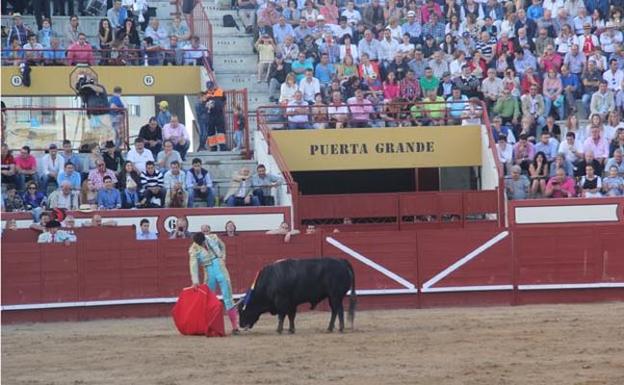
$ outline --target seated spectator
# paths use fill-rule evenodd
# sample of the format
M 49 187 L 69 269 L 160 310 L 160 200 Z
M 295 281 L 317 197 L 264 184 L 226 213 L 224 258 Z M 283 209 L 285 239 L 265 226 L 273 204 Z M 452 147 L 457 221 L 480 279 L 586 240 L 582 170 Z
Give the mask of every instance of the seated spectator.
M 193 208 L 195 199 L 205 200 L 208 207 L 214 207 L 215 203 L 215 195 L 213 187 L 213 183 L 209 172 L 202 167 L 202 161 L 198 158 L 194 158 L 192 161 L 192 168 L 187 172 L 186 181 L 186 189 L 188 193 L 188 207 Z
M 122 6 L 122 0 L 114 0 L 112 3 L 113 6 L 107 10 L 107 14 L 106 15 L 112 29 L 118 29 L 122 27 L 125 21 L 128 17 L 128 13 L 126 8 Z
M 11 184 L 16 185 L 16 169 L 15 160 L 7 144 L 3 143 L 1 146 L 1 176 L 2 184 Z
M 349 123 L 348 123 L 350 127 L 359 127 L 361 128 L 370 126 L 371 115 L 375 110 L 373 105 L 369 100 L 364 97 L 364 92 L 360 89 L 356 89 L 353 97 L 348 99 L 347 102 L 349 109 L 351 113 L 351 118 Z
M 68 229 L 72 229 L 76 228 L 76 226 L 75 217 L 72 215 L 67 215 L 62 223 L 62 225 L 61 227 Z M 73 234 L 73 230 L 69 230 L 67 231 L 71 234 Z
M 289 224 L 286 222 L 282 222 L 278 228 L 276 229 L 267 231 L 266 234 L 273 235 L 284 235 L 284 242 L 287 242 L 286 243 L 290 242 L 291 236 L 294 235 L 300 234 L 300 231 L 295 229 L 291 229 Z
M 522 170 L 519 165 L 515 165 L 511 167 L 511 177 L 505 177 L 505 186 L 507 194 L 508 199 L 513 200 L 525 199 L 529 198 L 529 192 L 530 184 L 529 180 L 526 176 L 522 174 Z
M 257 173 L 252 176 L 251 181 L 252 194 L 258 198 L 258 200 L 262 206 L 271 206 L 275 205 L 275 198 L 272 196 L 271 191 L 273 187 L 277 187 L 279 184 L 283 183 L 283 179 L 280 177 L 266 172 L 266 167 L 262 164 L 257 165 Z
M 163 150 L 158 153 L 157 160 L 158 167 L 163 173 L 169 170 L 172 163 L 175 162 L 181 163 L 182 159 L 178 151 L 174 150 L 173 143 L 169 140 L 165 140 Z
M 466 96 L 461 94 L 461 90 L 457 87 L 453 87 L 452 91 L 452 95 L 447 98 L 447 108 L 449 112 L 449 116 L 452 124 L 461 124 L 461 119 L 463 115 L 466 104 L 467 106 L 468 99 Z
M 171 35 L 167 43 L 164 48 L 164 54 L 163 65 L 184 65 L 184 55 L 185 57 L 184 49 L 177 36 Z
M 555 157 L 553 161 L 550 165 L 550 169 L 549 176 L 553 178 L 556 174 L 556 171 L 560 168 L 564 169 L 567 176 L 574 176 L 574 168 L 571 162 L 567 161 L 563 153 L 558 153 Z
M 329 128 L 345 128 L 349 119 L 349 107 L 342 101 L 342 97 L 340 91 L 334 91 L 332 94 L 332 99 L 331 103 L 327 106 L 327 111 L 329 119 Z
M 15 161 L 16 178 L 15 178 L 18 191 L 24 191 L 24 186 L 27 181 L 35 181 L 38 179 L 37 174 L 37 162 L 34 156 L 30 154 L 30 146 L 23 146 L 20 150 L 20 155 L 14 159 Z
M 124 22 L 123 27 L 116 32 L 115 40 L 118 42 L 127 42 L 127 48 L 134 49 L 140 48 L 141 43 L 137 29 L 134 22 L 133 18 L 127 18 Z
M 93 209 L 97 209 L 97 190 L 92 182 L 86 180 L 82 182 L 81 194 L 80 196 L 81 206 L 90 207 Z
M 567 198 L 576 196 L 576 188 L 574 179 L 566 174 L 565 168 L 560 167 L 556 169 L 555 175 L 550 177 L 546 186 L 544 194 L 545 197 L 556 198 Z
M 68 246 L 73 242 L 76 242 L 76 237 L 73 235 L 61 229 L 60 231 L 61 223 L 55 220 L 52 220 L 46 224 L 46 231 L 39 235 L 38 238 L 37 243 L 62 243 Z
M 17 212 L 24 211 L 25 208 L 23 199 L 17 192 L 15 187 L 10 184 L 7 188 L 3 203 L 4 205 L 3 207 L 5 212 Z
M 186 191 L 186 173 L 181 170 L 181 166 L 179 161 L 171 161 L 169 170 L 164 175 L 164 187 L 166 192 L 165 203 L 166 207 L 187 207 L 188 198 Z
M 180 157 L 182 161 L 185 160 L 186 154 L 190 146 L 190 141 L 189 134 L 183 124 L 179 123 L 178 116 L 174 114 L 171 117 L 171 121 L 164 126 L 162 130 L 163 132 L 163 138 L 165 141 L 169 140 L 173 146 L 173 149 L 178 152 Z
M 586 198 L 595 197 L 601 197 L 602 184 L 602 180 L 600 176 L 596 175 L 593 165 L 587 165 L 585 169 L 585 175 L 580 178 L 579 184 L 579 188 L 581 191 L 581 196 Z
M 318 92 L 315 96 L 315 101 L 311 109 L 310 108 L 311 113 L 311 117 L 313 122 L 313 128 L 318 129 L 323 129 L 327 128 L 328 120 L 327 107 L 323 101 L 322 94 Z
M 305 51 L 300 51 L 298 55 L 298 60 L 293 61 L 291 65 L 292 72 L 294 73 L 296 78 L 295 80 L 298 85 L 303 78 L 304 78 L 306 70 L 313 70 L 314 68 L 313 62 L 310 58 L 306 58 L 306 54 Z
M 103 160 L 96 160 L 96 169 L 90 171 L 88 175 L 88 179 L 95 187 L 98 191 L 104 188 L 105 182 L 104 180 L 107 176 L 111 178 L 113 185 L 117 183 L 117 179 L 114 172 L 106 168 L 106 165 Z
M 556 107 L 559 119 L 565 119 L 564 110 L 565 106 L 563 94 L 563 85 L 559 74 L 552 68 L 551 68 L 544 79 L 543 84 L 543 96 L 545 108 L 544 113 L 545 116 L 550 116 L 552 106 Z
M 112 227 L 117 226 L 117 222 L 114 220 L 108 220 L 104 221 L 101 215 L 97 214 L 94 214 L 90 221 L 84 222 L 82 223 L 82 227 L 97 227 L 110 226 Z
M 284 61 L 284 57 L 282 53 L 278 53 L 275 58 L 269 69 L 269 97 L 270 101 L 277 102 L 280 98 L 280 88 L 283 83 L 286 82 L 287 77 L 291 70 L 290 65 Z M 293 78 L 294 81 L 294 75 Z
M 606 163 L 605 170 L 609 170 L 612 167 L 616 167 L 618 175 L 624 177 L 624 150 L 621 148 L 616 148 L 613 152 L 613 157 L 609 159 Z
M 537 152 L 534 159 L 529 166 L 528 171 L 529 177 L 531 181 L 531 196 L 536 197 L 544 194 L 546 185 L 546 181 L 549 173 L 549 169 L 548 162 L 544 153 L 542 152 Z
M 288 116 L 288 129 L 306 129 L 311 127 L 309 119 L 309 111 L 308 104 L 303 99 L 303 95 L 301 91 L 297 90 L 294 94 L 294 100 L 289 101 L 287 104 L 288 108 L 287 107 L 286 113 Z
M 119 175 L 118 182 L 118 188 L 120 191 L 122 208 L 128 209 L 137 207 L 139 202 L 139 191 L 141 191 L 141 176 L 135 169 L 133 163 L 130 161 L 126 161 L 122 170 Z
M 535 149 L 536 153 L 540 152 L 544 153 L 547 162 L 552 162 L 557 154 L 558 144 L 556 139 L 552 138 L 549 131 L 543 131 L 540 136 L 540 141 L 535 145 Z
M 422 97 L 422 93 L 420 83 L 416 78 L 413 70 L 409 69 L 406 73 L 406 75 L 404 79 L 400 81 L 399 86 L 400 98 L 407 100 L 409 102 L 414 103 Z
M 67 54 L 67 60 L 69 64 L 73 66 L 78 64 L 82 64 L 95 65 L 95 58 L 92 47 L 87 41 L 87 36 L 83 33 L 79 33 L 78 41 L 72 44 L 68 47 Z
M 614 93 L 608 89 L 608 84 L 606 80 L 602 80 L 599 84 L 598 90 L 592 94 L 590 104 L 590 114 L 597 114 L 604 120 L 611 111 L 614 111 L 615 107 L 615 102 Z
M 143 200 L 139 203 L 142 206 L 153 208 L 163 208 L 165 202 L 164 175 L 163 173 L 157 170 L 153 161 L 148 161 L 146 164 L 146 171 L 141 174 L 141 184 Z
M 309 104 L 314 103 L 315 95 L 321 91 L 321 85 L 319 79 L 315 78 L 311 69 L 306 69 L 304 78 L 299 82 L 299 90 L 302 94 L 303 100 Z
M 608 176 L 602 179 L 603 191 L 606 196 L 611 197 L 615 197 L 624 196 L 624 178 L 622 174 L 616 165 L 611 166 L 607 167 L 608 172 Z
M 587 66 L 583 72 L 581 76 L 581 82 L 583 86 L 583 93 L 581 97 L 584 110 L 583 117 L 589 116 L 591 112 L 591 101 L 593 94 L 599 90 L 600 84 L 602 80 L 602 71 L 598 68 L 594 59 L 589 59 L 587 62 Z
M 175 36 L 179 42 L 187 41 L 191 38 L 191 34 L 189 29 L 186 25 L 182 20 L 180 14 L 175 14 L 172 19 L 171 23 L 169 27 L 168 34 L 170 37 Z
M 63 170 L 64 162 L 64 158 L 59 155 L 56 144 L 50 144 L 49 147 L 48 153 L 42 157 L 42 165 L 43 173 L 40 180 L 40 186 L 43 192 L 47 194 L 47 189 L 49 181 L 51 180 L 55 182 L 60 171 Z
M 140 220 L 140 225 L 139 229 L 136 234 L 136 239 L 139 240 L 157 240 L 157 233 L 152 231 L 150 231 L 150 223 L 148 219 L 144 218 Z
M 180 239 L 191 238 L 192 234 L 188 229 L 188 223 L 185 217 L 180 216 L 176 218 L 175 228 L 169 234 L 169 239 Z
M 98 209 L 101 210 L 116 209 L 121 208 L 121 197 L 119 191 L 113 187 L 115 183 L 110 176 L 103 177 L 104 187 L 98 191 Z
M 225 196 L 226 197 L 225 201 L 228 207 L 241 206 L 259 206 L 260 204 L 258 197 L 254 195 L 251 186 L 251 174 L 249 168 L 243 167 L 238 172 L 233 175 L 231 186 Z
M 325 88 L 329 87 L 330 84 L 336 73 L 334 65 L 329 62 L 329 57 L 327 53 L 323 53 L 321 56 L 321 60 L 316 66 L 314 74 L 314 78 L 317 79 L 321 87 Z M 305 91 L 304 93 L 304 99 L 305 97 Z M 306 78 L 307 81 L 307 75 Z
M 107 141 L 105 144 L 105 151 L 102 155 L 103 160 L 105 163 L 107 169 L 113 171 L 116 175 L 121 169 L 123 164 L 123 160 L 120 152 L 115 145 L 113 141 Z
M 62 144 L 63 151 L 58 154 L 64 159 L 64 164 L 72 163 L 76 172 L 80 173 L 82 170 L 82 160 L 77 154 L 73 152 L 71 141 L 65 139 Z
M 521 108 L 523 116 L 530 116 L 539 126 L 543 126 L 545 123 L 545 106 L 544 97 L 540 94 L 538 94 L 538 87 L 535 85 L 531 85 L 530 88 L 529 93 L 522 95 L 521 100 Z
M 155 158 L 162 149 L 163 136 L 162 138 L 162 129 L 159 125 L 155 117 L 150 117 L 149 122 L 140 128 L 138 138 L 142 138 L 144 142 L 144 147 L 152 153 Z
M 502 133 L 498 135 L 497 151 L 499 160 L 503 166 L 504 171 L 505 175 L 509 174 L 512 166 L 513 160 L 513 149 L 512 145 L 507 142 L 507 136 Z
M 168 34 L 165 28 L 161 26 L 158 17 L 151 17 L 149 20 L 149 26 L 145 30 L 144 36 L 149 37 L 155 46 L 164 47 L 168 40 Z
M 298 86 L 296 80 L 295 74 L 291 72 L 287 75 L 284 83 L 280 85 L 280 90 L 279 103 L 288 103 L 294 100 L 295 94 L 298 90 Z
M 446 112 L 444 100 L 441 96 L 437 96 L 436 90 L 432 90 L 427 92 L 427 97 L 423 99 L 423 104 L 419 107 L 421 107 L 421 111 L 420 123 L 423 125 L 432 125 L 430 126 L 444 125 L 445 112 Z
M 16 230 L 18 229 L 17 225 L 17 221 L 14 219 L 9 219 L 8 221 L 7 219 L 4 229 L 5 231 L 9 231 Z
M 63 168 L 57 175 L 56 182 L 59 187 L 64 182 L 69 182 L 72 189 L 76 191 L 80 191 L 82 180 L 81 182 L 81 177 L 79 172 L 75 171 L 75 165 L 70 161 L 65 161 Z
M 164 48 L 159 45 L 155 43 L 151 36 L 145 36 L 142 41 L 142 45 L 141 47 L 143 55 L 143 59 L 141 63 L 146 66 L 156 66 L 161 64 L 163 58 L 161 54 Z
M 2 52 L 2 65 L 9 66 L 19 66 L 24 60 L 24 51 L 20 43 L 19 39 L 15 38 L 10 42 L 9 47 L 6 47 Z
M 606 140 L 602 136 L 600 128 L 596 126 L 592 126 L 591 131 L 591 136 L 586 139 L 583 145 L 583 152 L 587 153 L 589 151 L 593 152 L 594 157 L 600 164 L 604 165 L 608 157 L 609 150 L 609 146 Z
M 28 37 L 28 42 L 23 46 L 23 50 L 24 60 L 30 65 L 39 65 L 43 64 L 43 53 L 44 48 L 41 44 L 37 42 L 37 35 L 31 33 Z
M 139 135 L 134 141 L 135 145 L 126 155 L 126 159 L 132 163 L 136 172 L 139 173 L 145 172 L 146 163 L 150 161 L 153 162 L 158 153 L 155 155 L 153 155 L 152 151 L 145 149 L 145 139 Z
M 78 190 L 73 190 L 71 182 L 68 180 L 64 180 L 66 181 L 61 182 L 59 188 L 50 194 L 49 199 L 49 208 L 53 209 L 58 208 L 69 210 L 77 210 L 80 206 L 80 199 Z
M 206 46 L 200 43 L 200 40 L 198 36 L 193 36 L 188 44 L 184 48 L 185 51 L 184 56 L 184 65 L 191 65 L 204 66 L 204 60 L 207 60 L 212 69 L 212 62 L 208 50 Z

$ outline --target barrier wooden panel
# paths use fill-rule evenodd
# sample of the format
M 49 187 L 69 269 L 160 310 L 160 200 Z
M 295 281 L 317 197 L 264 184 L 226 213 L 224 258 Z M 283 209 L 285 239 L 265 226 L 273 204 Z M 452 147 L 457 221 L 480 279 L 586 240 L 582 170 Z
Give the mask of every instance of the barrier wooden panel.
M 299 197 L 300 219 L 341 218 L 352 217 L 354 212 L 359 217 L 396 217 L 398 213 L 398 194 L 350 194 L 346 195 L 338 194 L 332 194 L 330 195 L 304 195 Z
M 39 245 L 28 243 L 3 243 L 1 263 L 2 269 L 2 304 L 36 303 L 41 302 L 41 251 Z

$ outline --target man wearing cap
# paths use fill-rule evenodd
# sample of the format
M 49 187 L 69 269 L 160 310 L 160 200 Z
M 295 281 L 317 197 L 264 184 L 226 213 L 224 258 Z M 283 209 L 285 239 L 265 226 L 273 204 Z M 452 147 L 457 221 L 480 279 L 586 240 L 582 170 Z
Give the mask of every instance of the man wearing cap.
M 583 31 L 582 35 L 578 37 L 578 42 L 579 46 L 584 54 L 588 57 L 590 55 L 594 52 L 595 47 L 599 45 L 599 39 L 596 35 L 592 33 L 592 27 L 590 22 L 586 22 L 583 26 Z
M 56 179 L 59 173 L 63 168 L 64 162 L 64 158 L 58 155 L 57 145 L 53 143 L 49 145 L 49 149 L 47 154 L 42 157 L 42 168 L 43 172 L 40 183 L 40 188 L 42 192 L 47 193 L 47 189 L 49 181 L 52 180 L 56 183 Z
M 422 28 L 420 23 L 416 22 L 415 18 L 416 14 L 415 12 L 411 10 L 407 12 L 407 22 L 402 25 L 402 32 L 410 34 L 410 41 L 412 44 L 416 44 L 420 42 L 421 37 L 422 33 Z
M 39 235 L 38 238 L 37 243 L 62 243 L 67 246 L 71 243 L 77 241 L 75 236 L 63 230 L 60 230 L 61 224 L 58 220 L 50 220 L 45 226 L 46 231 Z
M 318 15 L 316 21 L 317 21 L 316 26 L 313 33 L 317 44 L 319 44 L 324 37 L 328 34 L 333 36 L 333 27 L 329 24 L 325 22 L 325 17 L 322 15 Z

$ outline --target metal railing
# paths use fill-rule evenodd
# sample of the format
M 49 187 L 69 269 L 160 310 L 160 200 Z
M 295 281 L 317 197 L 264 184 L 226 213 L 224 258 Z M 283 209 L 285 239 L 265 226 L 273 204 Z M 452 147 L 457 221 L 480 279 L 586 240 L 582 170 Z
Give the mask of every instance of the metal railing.
M 74 56 L 70 50 L 64 49 L 2 50 L 2 66 L 17 66 L 24 62 L 34 65 L 58 66 L 82 64 L 116 66 L 145 66 L 168 65 L 205 65 L 211 63 L 210 50 L 203 48 L 199 49 L 183 47 L 172 49 L 166 49 L 157 47 L 153 50 L 147 51 L 143 49 L 131 48 L 109 49 L 94 49 L 90 51 L 80 51 L 78 56 Z
M 59 143 L 66 139 L 82 145 L 102 144 L 110 140 L 117 141 L 122 149 L 127 149 L 129 141 L 128 109 L 95 108 L 72 108 L 26 106 L 22 107 L 9 107 L 5 109 L 4 114 L 5 121 L 2 127 L 2 142 L 7 144 L 9 148 L 16 149 L 28 144 L 32 150 L 46 150 L 51 143 Z

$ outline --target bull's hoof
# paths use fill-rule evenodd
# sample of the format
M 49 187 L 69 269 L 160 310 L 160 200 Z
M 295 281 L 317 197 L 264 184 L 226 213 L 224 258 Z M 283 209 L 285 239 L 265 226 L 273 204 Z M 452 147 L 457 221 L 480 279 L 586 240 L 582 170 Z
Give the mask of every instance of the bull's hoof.
M 328 328 L 327 331 L 327 333 L 333 333 L 333 328 Z
M 295 329 L 290 329 L 288 330 L 289 334 L 295 334 Z
M 279 334 L 282 334 L 283 330 L 282 329 L 278 329 L 275 331 Z
M 341 327 L 339 330 L 339 333 L 343 333 L 344 331 L 343 327 L 342 329 Z

